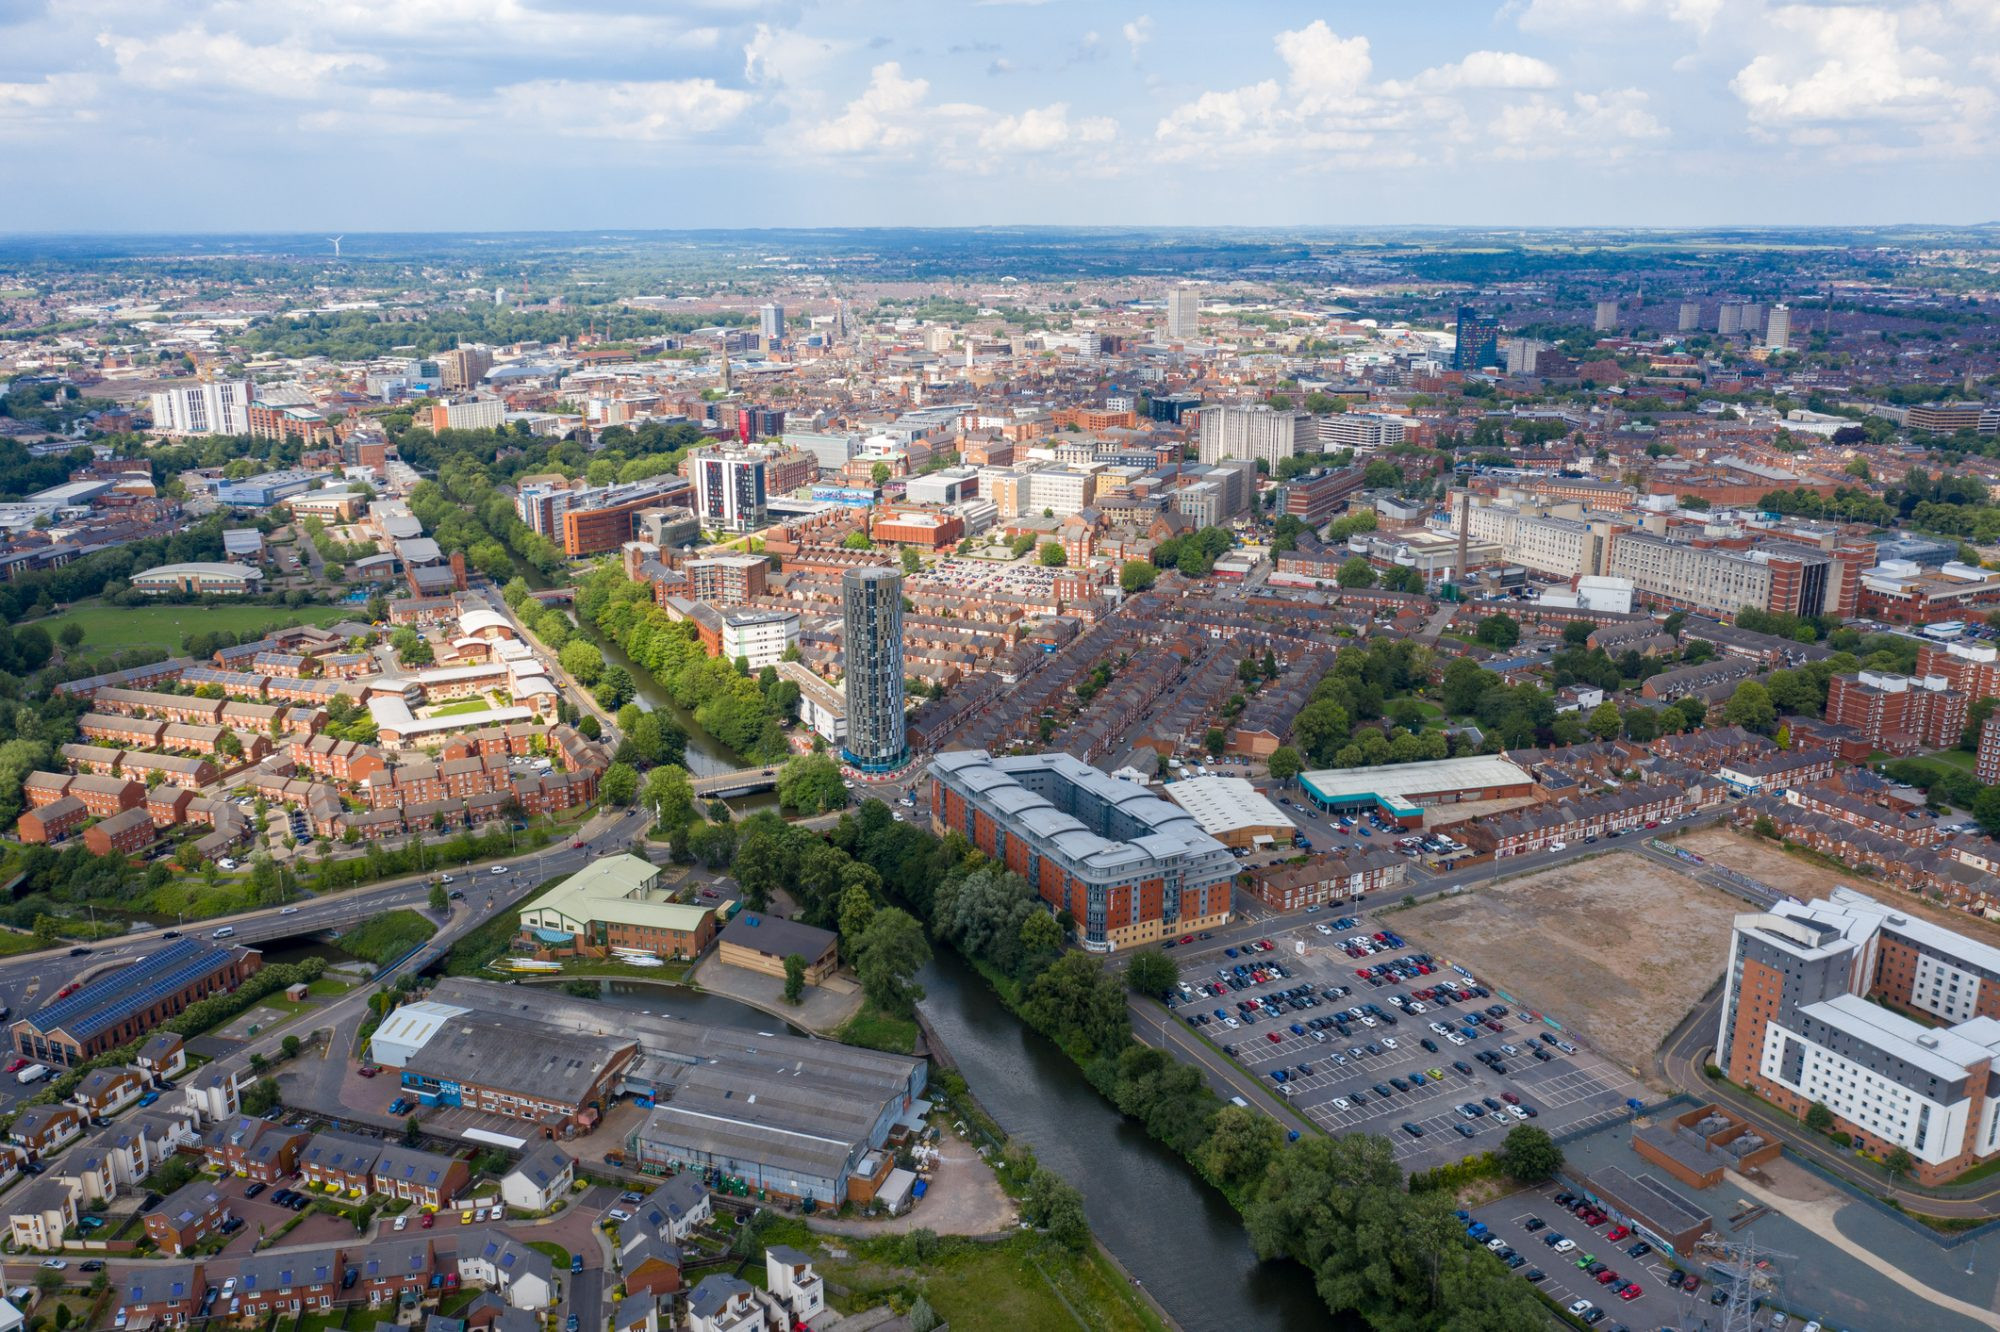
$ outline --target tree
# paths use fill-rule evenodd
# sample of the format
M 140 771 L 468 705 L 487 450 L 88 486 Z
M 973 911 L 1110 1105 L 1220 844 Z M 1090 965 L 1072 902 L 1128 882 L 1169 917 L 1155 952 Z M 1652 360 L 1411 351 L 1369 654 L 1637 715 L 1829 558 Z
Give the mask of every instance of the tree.
M 872 466 L 870 474 L 873 485 L 879 488 L 889 480 L 891 475 L 891 469 L 886 463 L 878 462 Z
M 1593 709 L 1587 720 L 1588 729 L 1601 741 L 1608 741 L 1617 737 L 1624 724 L 1623 718 L 1616 704 L 1607 700 Z
M 1147 949 L 1134 954 L 1128 962 L 1126 969 L 1126 983 L 1133 992 L 1159 997 L 1171 991 L 1178 981 L 1178 965 L 1160 949 Z
M 1227 740 L 1225 731 L 1219 727 L 1209 727 L 1204 736 L 1204 745 L 1211 756 L 1219 756 L 1226 748 Z
M 1158 570 L 1150 561 L 1139 559 L 1127 560 L 1120 568 L 1120 587 L 1126 594 L 1136 594 L 1153 586 L 1158 576 Z
M 847 793 L 839 766 L 831 756 L 817 753 L 798 755 L 788 760 L 779 771 L 777 785 L 780 806 L 798 813 L 812 815 L 843 808 L 847 802 Z
M 1267 769 L 1272 778 L 1288 783 L 1299 775 L 1302 770 L 1301 758 L 1298 751 L 1290 745 L 1281 745 L 1271 753 L 1267 762 Z
M 450 903 L 447 890 L 441 882 L 432 885 L 428 898 L 428 904 L 430 909 L 437 912 L 445 912 L 450 910 Z
M 67 651 L 72 651 L 81 644 L 86 634 L 84 626 L 78 622 L 72 621 L 64 624 L 57 634 L 57 639 Z
M 1061 953 L 1064 931 L 1053 915 L 1043 910 L 1033 910 L 1021 922 L 1018 933 L 1021 958 L 1020 969 L 1023 974 L 1037 974 Z
M 578 638 L 568 643 L 560 651 L 558 655 L 562 669 L 574 678 L 579 684 L 588 687 L 596 683 L 603 673 L 604 665 L 602 654 L 596 646 L 587 640 Z
M 943 1323 L 923 1293 L 918 1292 L 904 1320 L 910 1332 L 933 1332 Z
M 907 1017 L 916 999 L 922 997 L 923 991 L 912 979 L 931 959 L 931 950 L 918 921 L 900 908 L 889 907 L 878 911 L 861 936 L 852 961 L 865 994 L 880 1010 Z
M 802 1003 L 806 977 L 807 962 L 801 954 L 793 953 L 787 955 L 783 961 L 785 980 L 783 994 L 786 1002 L 796 1006 Z
M 1535 1125 L 1518 1125 L 1510 1130 L 1503 1141 L 1498 1157 L 1501 1167 L 1511 1178 L 1524 1183 L 1538 1182 L 1553 1177 L 1562 1166 L 1563 1154 L 1547 1131 Z
M 1763 685 L 1753 680 L 1746 680 L 1739 683 L 1723 710 L 1723 719 L 1727 724 L 1767 733 L 1776 721 L 1777 711 L 1768 692 Z
M 695 797 L 690 777 L 685 768 L 670 763 L 653 769 L 646 776 L 644 804 L 655 811 L 657 823 L 668 830 L 685 825 L 692 817 Z
M 900 561 L 905 574 L 917 574 L 922 568 L 922 559 L 915 547 L 905 545 L 900 552 Z
M 1043 567 L 1054 568 L 1066 567 L 1067 555 L 1063 546 L 1054 540 L 1041 544 L 1039 552 L 1039 562 Z
M 1622 714 L 1625 737 L 1637 743 L 1647 743 L 1658 738 L 1660 731 L 1660 719 L 1651 708 L 1635 707 Z
M 1591 622 L 1582 620 L 1568 622 L 1564 627 L 1563 637 L 1565 644 L 1574 647 L 1584 647 L 1596 627 Z
M 1835 1116 L 1829 1107 L 1821 1102 L 1814 1102 L 1808 1109 L 1804 1118 L 1805 1126 L 1812 1131 L 1824 1134 L 1832 1130 L 1835 1123 Z
M 295 1035 L 286 1035 L 281 1042 L 281 1050 L 287 1059 L 295 1058 L 302 1047 L 302 1043 L 299 1037 Z
M 1516 645 L 1520 638 L 1519 624 L 1504 612 L 1497 612 L 1482 619 L 1476 627 L 1474 636 L 1479 643 L 1496 650 L 1505 650 Z
M 55 917 L 46 913 L 40 913 L 34 919 L 32 931 L 37 942 L 44 946 L 54 945 L 60 936 L 61 922 Z
M 858 882 L 850 884 L 843 889 L 839 902 L 838 932 L 852 954 L 876 913 L 876 901 L 866 887 Z
M 406 1119 L 403 1127 L 402 1138 L 404 1145 L 408 1147 L 415 1147 L 421 1140 L 421 1125 L 416 1116 L 412 1115 Z
M 1365 589 L 1375 585 L 1377 578 L 1376 573 L 1371 564 L 1364 558 L 1358 555 L 1349 558 L 1340 567 L 1337 573 L 1337 582 L 1340 587 L 1351 589 Z
M 639 789 L 639 778 L 636 770 L 630 764 L 614 762 L 605 771 L 599 782 L 599 793 L 603 800 L 612 805 L 625 806 L 632 803 Z
M 873 543 L 868 533 L 857 529 L 846 536 L 842 542 L 843 548 L 853 550 L 873 550 Z
M 1883 1160 L 1884 1169 L 1892 1178 L 1899 1179 L 1907 1176 L 1914 1167 L 1914 1159 L 1908 1151 L 1900 1147 L 1896 1147 Z
M 1208 1180 L 1225 1189 L 1241 1188 L 1261 1180 L 1270 1162 L 1283 1146 L 1283 1131 L 1270 1116 L 1245 1108 L 1226 1104 L 1211 1120 L 1209 1136 L 1195 1155 L 1194 1164 Z

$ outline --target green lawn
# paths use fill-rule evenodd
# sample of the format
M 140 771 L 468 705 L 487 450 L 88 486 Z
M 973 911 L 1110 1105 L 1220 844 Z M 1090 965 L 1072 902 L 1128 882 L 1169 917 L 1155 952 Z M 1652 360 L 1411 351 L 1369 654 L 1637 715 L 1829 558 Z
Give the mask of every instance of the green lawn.
M 1969 774 L 1976 772 L 1977 755 L 1961 749 L 1954 748 L 1935 752 L 1926 756 L 1927 760 L 1960 769 Z
M 893 1053 L 910 1054 L 914 1049 L 918 1029 L 914 1020 L 884 1013 L 869 1002 L 835 1034 L 842 1043 Z
M 322 625 L 360 616 L 360 606 L 309 605 L 297 609 L 256 605 L 228 605 L 214 606 L 166 605 L 125 608 L 84 601 L 63 614 L 37 621 L 54 637 L 70 622 L 82 625 L 86 633 L 78 652 L 86 656 L 95 651 L 157 645 L 178 653 L 184 635 L 194 631 L 228 629 L 239 633 L 296 624 Z
M 1011 1332 L 1023 1328 L 1093 1332 L 1159 1332 L 1165 1325 L 1094 1248 L 1081 1255 L 1071 1255 L 1037 1237 L 1024 1234 L 992 1245 L 941 1236 L 938 1253 L 917 1262 L 896 1238 L 839 1241 L 850 1256 L 835 1260 L 819 1250 L 819 1239 L 800 1222 L 787 1217 L 764 1231 L 765 1244 L 788 1243 L 814 1253 L 816 1269 L 826 1276 L 845 1313 L 872 1307 L 896 1295 L 906 1302 L 921 1290 L 934 1309 L 957 1332 Z M 754 1263 L 750 1270 L 761 1277 L 763 1264 Z
M 428 716 L 437 717 L 488 711 L 494 706 L 489 700 L 481 697 L 476 697 L 452 701 L 429 710 Z

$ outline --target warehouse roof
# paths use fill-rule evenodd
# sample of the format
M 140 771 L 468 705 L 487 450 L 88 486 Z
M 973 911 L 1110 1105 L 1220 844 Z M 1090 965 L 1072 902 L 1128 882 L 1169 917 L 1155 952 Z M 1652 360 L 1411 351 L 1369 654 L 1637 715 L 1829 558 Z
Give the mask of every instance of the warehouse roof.
M 1247 828 L 1294 827 L 1293 821 L 1246 779 L 1232 777 L 1208 776 L 1175 781 L 1165 787 L 1166 796 L 1194 816 L 1204 831 L 1212 835 Z
M 1419 796 L 1533 783 L 1531 775 L 1517 765 L 1500 757 L 1480 755 L 1440 760 L 1347 769 L 1322 769 L 1301 774 L 1300 780 L 1324 802 L 1351 800 L 1372 796 L 1403 813 L 1418 813 Z
M 248 950 L 213 947 L 201 941 L 183 938 L 141 960 L 120 968 L 74 992 L 39 1009 L 26 1020 L 38 1031 L 46 1034 L 60 1029 L 81 1043 L 112 1028 L 166 996 L 178 994 L 190 983 L 219 969 L 235 955 Z M 143 807 L 126 812 L 146 816 Z
M 760 913 L 747 912 L 738 915 L 721 933 L 719 941 L 765 955 L 781 957 L 796 953 L 811 962 L 822 956 L 834 943 L 836 937 L 833 932 L 799 922 Z
M 602 856 L 520 911 L 523 926 L 564 929 L 572 933 L 595 921 L 686 933 L 696 932 L 712 907 L 672 901 L 671 894 L 659 887 L 659 870 L 647 861 L 631 855 Z
M 406 1068 L 425 1077 L 529 1095 L 545 1101 L 579 1104 L 610 1068 L 628 1058 L 636 1047 L 630 1037 L 606 1034 L 586 1035 L 522 1018 L 504 1018 L 467 1011 L 439 1026 L 412 1056 Z

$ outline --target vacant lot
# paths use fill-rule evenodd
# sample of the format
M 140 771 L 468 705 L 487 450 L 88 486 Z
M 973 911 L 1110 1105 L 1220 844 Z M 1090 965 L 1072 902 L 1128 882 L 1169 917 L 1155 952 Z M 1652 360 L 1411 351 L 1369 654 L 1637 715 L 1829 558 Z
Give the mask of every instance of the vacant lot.
M 1842 884 L 1885 902 L 1893 902 L 1897 909 L 1969 935 L 1989 944 L 2000 944 L 2000 924 L 1930 902 L 1897 887 L 1848 871 L 1842 871 L 1749 834 L 1717 826 L 1676 837 L 1673 841 L 1715 862 L 1807 901 L 1825 897 L 1836 884 Z
M 65 624 L 76 623 L 84 628 L 85 636 L 77 651 L 86 656 L 98 651 L 157 645 L 178 653 L 184 636 L 195 631 L 231 630 L 240 632 L 301 624 L 323 625 L 345 618 L 359 618 L 360 606 L 311 605 L 295 608 L 256 605 L 224 606 L 165 605 L 127 608 L 82 602 L 66 613 L 36 621 L 54 637 Z
M 1661 1040 L 1715 982 L 1725 965 L 1732 917 L 1741 907 L 1731 899 L 1633 853 L 1619 852 L 1531 874 L 1397 913 L 1390 919 L 1399 931 L 1583 1035 L 1590 1044 L 1620 1064 L 1644 1070 Z

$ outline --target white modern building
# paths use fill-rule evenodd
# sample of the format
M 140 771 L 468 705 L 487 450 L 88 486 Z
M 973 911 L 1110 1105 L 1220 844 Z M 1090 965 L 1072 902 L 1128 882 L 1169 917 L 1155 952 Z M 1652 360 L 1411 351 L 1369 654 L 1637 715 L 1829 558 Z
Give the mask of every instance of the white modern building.
M 1193 288 L 1181 286 L 1169 291 L 1167 305 L 1167 333 L 1172 340 L 1189 341 L 1199 337 L 1200 292 Z
M 721 613 L 721 656 L 726 662 L 744 658 L 752 671 L 781 662 L 787 650 L 799 643 L 800 615 L 791 611 L 728 610 Z
M 154 432 L 171 435 L 248 435 L 250 431 L 248 412 L 252 397 L 249 381 L 223 380 L 179 386 L 150 395 Z
M 1296 454 L 1301 434 L 1312 428 L 1313 416 L 1298 410 L 1279 411 L 1263 403 L 1245 406 L 1212 406 L 1197 411 L 1199 461 L 1210 465 L 1227 458 L 1266 462 L 1274 471 L 1279 462 Z

